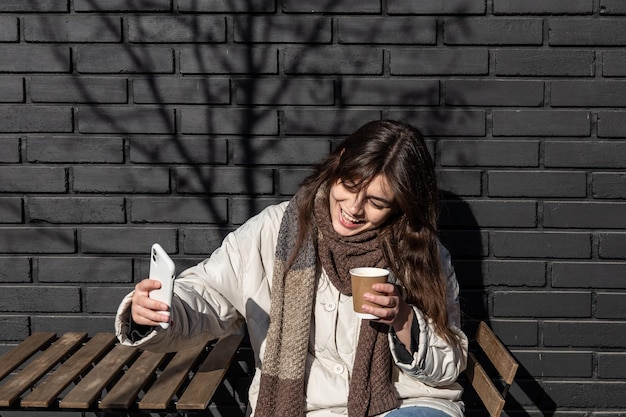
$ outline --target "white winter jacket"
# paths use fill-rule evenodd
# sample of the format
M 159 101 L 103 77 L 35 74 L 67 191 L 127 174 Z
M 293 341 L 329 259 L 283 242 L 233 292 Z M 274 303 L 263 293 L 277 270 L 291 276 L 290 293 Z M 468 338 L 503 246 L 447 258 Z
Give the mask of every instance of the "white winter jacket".
M 209 258 L 179 275 L 175 282 L 175 295 L 171 311 L 172 323 L 167 331 L 158 327 L 141 340 L 133 341 L 128 336 L 132 293 L 125 297 L 119 308 L 115 323 L 117 335 L 123 344 L 140 345 L 147 350 L 160 351 L 173 351 L 196 343 L 204 332 L 217 337 L 237 331 L 245 320 L 254 352 L 257 369 L 250 388 L 249 398 L 252 415 L 258 396 L 261 366 L 269 323 L 270 298 L 276 242 L 283 214 L 288 202 L 267 208 L 226 237 L 222 245 Z M 307 362 L 306 407 L 307 417 L 334 417 L 347 414 L 348 387 L 358 338 L 359 318 L 353 314 L 351 297 L 340 294 L 320 267 Z M 400 363 L 397 358 L 393 336 L 388 337 L 395 364 L 392 377 L 402 407 L 416 405 L 433 407 L 456 417 L 463 416 L 462 389 L 455 381 L 466 365 L 467 339 L 460 330 L 460 315 L 458 299 L 458 285 L 447 250 L 441 246 L 442 262 L 449 283 L 449 324 L 463 340 L 461 349 L 451 346 L 438 336 L 420 310 L 413 308 L 419 324 L 419 346 L 410 364 Z

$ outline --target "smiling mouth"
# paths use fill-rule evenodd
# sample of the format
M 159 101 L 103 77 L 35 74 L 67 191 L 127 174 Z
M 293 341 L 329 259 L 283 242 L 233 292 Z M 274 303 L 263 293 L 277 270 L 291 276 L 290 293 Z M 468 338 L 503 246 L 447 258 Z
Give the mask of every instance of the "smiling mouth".
M 340 208 L 340 214 L 342 218 L 345 222 L 351 223 L 356 225 L 361 224 L 366 222 L 363 220 L 359 220 L 353 217 L 347 213 L 347 212 Z

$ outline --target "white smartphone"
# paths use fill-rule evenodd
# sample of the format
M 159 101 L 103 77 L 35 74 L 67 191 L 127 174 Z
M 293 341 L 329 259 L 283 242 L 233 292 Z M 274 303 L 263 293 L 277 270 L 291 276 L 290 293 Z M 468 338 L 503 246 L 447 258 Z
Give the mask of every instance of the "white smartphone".
M 150 257 L 150 267 L 149 278 L 160 281 L 161 283 L 161 288 L 150 292 L 150 298 L 164 302 L 171 308 L 175 275 L 175 264 L 161 246 L 157 243 L 152 245 Z M 169 321 L 160 323 L 162 328 L 167 329 L 169 326 Z M 170 311 L 163 311 L 162 314 L 170 315 Z

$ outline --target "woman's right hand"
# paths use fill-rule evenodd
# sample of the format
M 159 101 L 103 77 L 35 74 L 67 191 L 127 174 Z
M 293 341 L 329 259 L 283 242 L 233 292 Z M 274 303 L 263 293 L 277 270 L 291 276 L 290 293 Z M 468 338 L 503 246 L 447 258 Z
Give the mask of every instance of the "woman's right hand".
M 135 290 L 132 297 L 131 312 L 132 318 L 134 322 L 140 325 L 157 326 L 162 322 L 168 322 L 170 317 L 159 312 L 170 310 L 168 305 L 163 302 L 149 298 L 149 293 L 154 290 L 159 289 L 161 285 L 160 281 L 149 279 L 144 279 L 135 285 Z

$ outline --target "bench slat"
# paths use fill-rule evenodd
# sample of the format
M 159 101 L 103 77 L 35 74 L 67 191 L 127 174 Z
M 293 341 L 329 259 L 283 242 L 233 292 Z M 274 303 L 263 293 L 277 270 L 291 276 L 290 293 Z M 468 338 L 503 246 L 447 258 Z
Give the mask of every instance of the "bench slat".
M 206 409 L 217 388 L 220 384 L 233 359 L 236 352 L 244 336 L 243 334 L 234 334 L 220 339 L 196 373 L 191 382 L 177 403 L 177 409 L 182 410 L 202 410 Z
M 179 351 L 174 357 L 156 381 L 138 404 L 138 409 L 143 409 L 162 410 L 167 408 L 171 400 L 189 374 L 189 372 L 200 354 L 211 340 L 208 334 L 203 343 L 195 347 Z
M 479 326 L 476 333 L 476 340 L 504 380 L 509 385 L 511 385 L 518 368 L 518 364 L 511 356 L 506 348 L 488 326 L 485 322 L 480 322 Z
M 59 404 L 60 408 L 88 409 L 95 402 L 105 388 L 131 359 L 135 357 L 139 351 L 137 348 L 118 344 L 65 396 Z
M 116 339 L 115 335 L 111 333 L 98 333 L 77 352 L 72 355 L 67 361 L 51 374 L 27 396 L 21 400 L 22 407 L 35 407 L 44 408 L 50 406 L 51 403 L 56 400 L 58 395 L 80 375 L 85 372 L 93 361 L 99 357 L 115 343 Z
M 51 369 L 66 355 L 87 337 L 86 333 L 69 332 L 65 334 L 37 357 L 16 376 L 8 380 L 0 388 L 0 406 L 7 407 L 17 399 L 22 393 L 28 389 L 47 372 Z
M 136 398 L 141 389 L 145 386 L 152 377 L 158 367 L 166 357 L 167 353 L 157 353 L 144 351 L 130 368 L 126 372 L 120 380 L 103 399 L 98 407 L 101 409 L 128 409 Z
M 474 355 L 469 351 L 468 356 L 467 367 L 465 371 L 467 377 L 472 386 L 480 398 L 491 417 L 499 417 L 503 409 L 505 403 L 504 399 L 487 374 Z
M 9 374 L 54 338 L 55 338 L 56 334 L 52 332 L 46 332 L 44 333 L 35 333 L 28 337 L 18 345 L 0 357 L 0 381 Z

